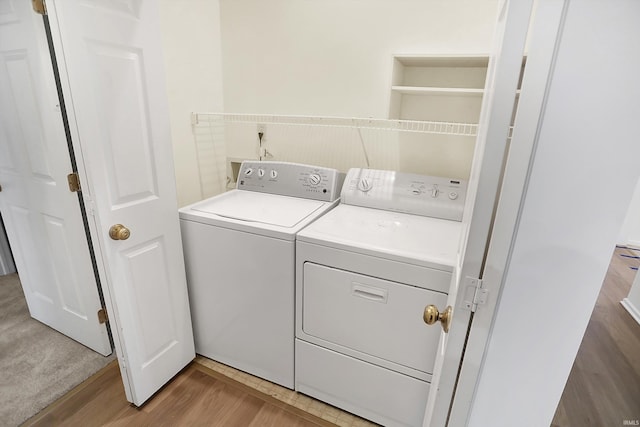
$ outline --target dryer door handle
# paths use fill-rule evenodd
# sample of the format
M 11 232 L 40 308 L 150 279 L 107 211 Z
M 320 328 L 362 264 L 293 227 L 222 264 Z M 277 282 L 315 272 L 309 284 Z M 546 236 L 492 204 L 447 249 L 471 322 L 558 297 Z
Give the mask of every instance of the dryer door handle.
M 352 286 L 352 294 L 355 296 L 373 301 L 384 303 L 386 304 L 388 296 L 388 290 L 365 285 L 353 281 Z

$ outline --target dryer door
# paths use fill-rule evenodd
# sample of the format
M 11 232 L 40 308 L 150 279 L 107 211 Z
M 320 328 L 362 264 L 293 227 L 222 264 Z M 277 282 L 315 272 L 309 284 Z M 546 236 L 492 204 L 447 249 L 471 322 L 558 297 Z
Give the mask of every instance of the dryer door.
M 446 305 L 447 295 L 442 293 L 307 262 L 304 267 L 302 326 L 304 333 L 366 355 L 418 370 L 426 374 L 422 379 L 429 380 L 434 366 L 440 334 L 439 328 L 426 328 L 420 315 L 425 305 L 433 304 L 439 307 Z

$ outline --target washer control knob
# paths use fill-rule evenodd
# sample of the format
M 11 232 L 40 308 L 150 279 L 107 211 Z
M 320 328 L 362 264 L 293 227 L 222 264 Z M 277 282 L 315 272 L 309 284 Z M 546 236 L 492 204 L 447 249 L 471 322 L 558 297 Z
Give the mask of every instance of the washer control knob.
M 362 178 L 358 183 L 358 189 L 364 192 L 368 192 L 372 187 L 372 182 L 367 178 Z
M 274 179 L 277 178 L 278 174 L 277 170 L 272 169 L 271 171 L 270 169 L 270 178 Z
M 439 190 L 437 186 L 438 185 L 434 185 L 432 189 L 431 190 L 431 197 L 436 198 L 438 197 L 440 191 Z
M 259 177 L 263 177 L 265 174 L 265 170 L 261 168 L 259 168 L 258 171 L 258 175 Z
M 308 180 L 311 185 L 315 186 L 321 183 L 321 177 L 320 175 L 316 173 L 312 173 L 311 175 L 310 173 Z
M 252 175 L 253 171 L 253 169 L 251 168 L 247 168 L 244 173 L 247 177 L 248 176 Z
M 458 194 L 455 192 L 450 192 L 448 196 L 450 200 L 456 200 L 458 198 Z

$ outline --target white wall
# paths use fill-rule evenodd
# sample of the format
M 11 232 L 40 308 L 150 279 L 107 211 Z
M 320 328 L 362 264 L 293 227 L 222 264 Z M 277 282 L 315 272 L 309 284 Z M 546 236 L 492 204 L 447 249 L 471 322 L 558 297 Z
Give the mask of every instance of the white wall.
M 623 225 L 618 239 L 618 243 L 624 245 L 629 245 L 640 248 L 640 178 L 637 183 Z
M 164 50 L 166 72 L 176 179 L 179 207 L 201 199 L 201 192 L 196 149 L 191 128 L 190 113 L 194 111 L 223 111 L 223 101 L 219 11 L 218 0 L 161 0 L 162 42 Z
M 637 166 L 640 150 L 635 123 L 640 115 L 640 85 L 636 73 L 640 65 L 640 27 L 636 24 L 640 11 L 640 3 L 633 0 L 570 2 L 549 90 L 546 109 L 539 123 L 538 143 L 505 278 L 470 414 L 470 426 L 548 426 L 551 422 L 597 298 L 632 193 L 640 172 Z
M 199 174 L 198 153 L 189 121 L 191 111 L 387 118 L 392 66 L 392 54 L 429 53 L 487 53 L 490 47 L 498 0 L 463 0 L 441 1 L 406 0 L 215 0 L 161 0 L 163 38 L 179 206 L 198 200 L 203 196 L 201 178 L 206 180 L 217 174 L 216 160 L 207 158 L 202 161 L 203 177 Z M 429 173 L 466 178 L 473 144 L 451 144 L 452 149 L 465 151 L 459 164 L 451 165 L 450 150 L 444 152 L 442 161 L 428 160 L 439 167 L 430 167 Z M 325 163 L 326 166 L 343 167 L 364 166 L 358 147 L 347 141 L 352 157 L 343 152 L 331 153 L 329 147 L 322 152 L 323 157 L 340 157 L 342 164 Z M 228 143 L 228 157 L 257 157 L 256 137 Z M 296 150 L 304 156 L 294 156 L 286 143 L 275 160 L 301 161 L 309 157 L 319 159 L 312 151 Z M 398 157 L 385 148 L 371 157 L 393 159 Z M 395 168 L 398 160 L 371 165 L 380 168 Z M 422 172 L 415 163 L 405 161 L 408 172 Z M 435 144 L 432 151 L 443 152 L 441 145 Z M 341 140 L 333 145 L 345 145 Z
M 490 51 L 498 0 L 466 0 L 440 1 L 408 0 L 271 0 L 221 0 L 225 112 L 229 113 L 388 118 L 394 54 L 486 54 Z M 392 135 L 382 144 L 383 134 L 362 135 L 371 161 L 370 167 L 468 179 L 474 143 L 474 138 L 423 135 Z M 317 128 L 305 130 L 307 138 L 296 138 L 300 133 L 289 128 L 278 129 L 277 135 L 267 128 L 264 143 L 276 160 L 315 163 L 344 170 L 350 167 L 365 167 L 358 133 L 323 132 Z M 227 151 L 230 157 L 247 157 L 247 153 L 257 153 L 256 125 L 241 139 L 227 135 Z
M 463 0 L 441 1 L 407 0 L 216 0 L 163 0 L 161 4 L 163 37 L 179 206 L 199 200 L 202 196 L 202 182 L 217 174 L 219 168 L 215 159 L 206 158 L 198 164 L 198 153 L 189 120 L 191 111 L 387 118 L 392 66 L 392 54 L 429 53 L 487 53 L 490 47 L 498 0 Z M 399 160 L 397 139 L 392 154 L 387 147 L 370 157 L 386 160 L 370 167 L 395 169 L 398 163 L 406 166 L 407 171 L 467 178 L 473 143 L 449 144 L 451 149 L 443 150 L 440 143 L 434 144 L 432 151 L 416 150 L 423 153 L 440 152 L 443 159 L 424 154 L 433 165 L 425 171 L 412 161 L 412 153 Z M 291 144 L 283 139 L 279 149 L 273 146 L 273 134 L 267 131 L 266 140 L 276 154 L 275 160 L 305 161 L 308 157 L 322 161 L 324 165 L 343 168 L 363 166 L 361 149 L 351 141 L 335 141 L 334 145 L 349 147 L 345 153 L 326 146 L 319 158 L 313 150 L 291 150 Z M 257 157 L 255 137 L 227 141 L 227 156 L 236 158 Z M 323 136 L 314 135 L 300 142 L 313 149 L 309 142 Z M 459 153 L 460 162 L 451 164 L 451 151 Z M 328 161 L 332 156 L 342 159 L 339 164 Z
M 255 113 L 387 118 L 393 54 L 404 53 L 486 53 L 490 50 L 498 0 L 462 0 L 440 1 L 408 0 L 221 0 L 225 110 L 234 113 Z

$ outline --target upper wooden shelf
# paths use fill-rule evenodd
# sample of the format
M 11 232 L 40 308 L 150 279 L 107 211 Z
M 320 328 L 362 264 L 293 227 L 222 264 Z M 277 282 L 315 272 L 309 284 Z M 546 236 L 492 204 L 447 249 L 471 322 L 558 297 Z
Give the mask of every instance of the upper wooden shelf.
M 483 89 L 471 88 L 450 88 L 434 87 L 400 86 L 392 86 L 392 91 L 409 95 L 432 95 L 455 96 L 460 96 L 481 97 L 484 91 Z
M 488 67 L 489 55 L 444 55 L 440 56 L 418 55 L 399 55 L 393 57 L 403 65 L 407 67 Z

